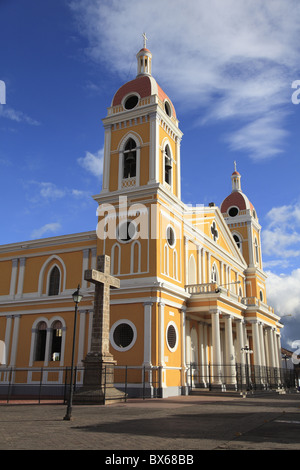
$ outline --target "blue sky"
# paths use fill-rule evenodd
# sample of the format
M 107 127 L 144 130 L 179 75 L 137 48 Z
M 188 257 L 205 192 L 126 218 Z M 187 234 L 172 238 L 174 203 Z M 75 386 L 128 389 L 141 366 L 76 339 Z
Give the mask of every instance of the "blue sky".
M 262 227 L 264 267 L 268 274 L 268 303 L 274 306 L 280 315 L 293 314 L 283 320 L 286 325 L 283 341 L 287 347 L 300 338 L 300 234 L 299 143 L 300 106 L 292 102 L 292 82 L 300 79 L 300 3 L 295 0 L 220 0 L 183 2 L 179 0 L 93 0 L 0 0 L 0 79 L 6 84 L 6 104 L 0 105 L 0 162 L 2 210 L 0 244 L 96 229 L 96 205 L 91 196 L 100 192 L 104 134 L 101 120 L 117 88 L 136 75 L 136 53 L 142 46 L 142 34 L 145 30 L 149 39 L 147 45 L 153 55 L 152 73 L 174 104 L 184 134 L 181 147 L 182 173 L 182 199 L 188 204 L 207 204 L 214 201 L 218 206 L 231 190 L 230 177 L 235 159 L 242 178 L 242 188 L 255 207 Z

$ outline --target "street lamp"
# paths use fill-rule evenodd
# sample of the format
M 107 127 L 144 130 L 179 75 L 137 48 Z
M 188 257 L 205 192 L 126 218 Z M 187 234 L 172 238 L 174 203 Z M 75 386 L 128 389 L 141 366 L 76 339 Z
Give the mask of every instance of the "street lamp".
M 80 285 L 78 285 L 78 287 L 76 291 L 72 294 L 73 300 L 75 303 L 75 314 L 74 323 L 73 342 L 72 351 L 71 370 L 70 389 L 70 393 L 66 414 L 63 420 L 70 420 L 71 418 L 72 408 L 73 392 L 73 388 L 74 366 L 74 357 L 75 347 L 76 331 L 77 315 L 78 305 L 82 299 L 82 295 L 80 293 Z

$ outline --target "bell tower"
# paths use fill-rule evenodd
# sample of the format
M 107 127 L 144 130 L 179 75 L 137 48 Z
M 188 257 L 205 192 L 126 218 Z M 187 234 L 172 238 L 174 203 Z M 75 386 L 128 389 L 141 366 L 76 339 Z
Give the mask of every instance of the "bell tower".
M 223 216 L 231 232 L 236 243 L 248 266 L 247 272 L 248 276 L 247 284 L 247 296 L 252 297 L 256 297 L 262 301 L 266 301 L 265 286 L 266 275 L 263 271 L 262 261 L 261 240 L 261 227 L 258 220 L 256 211 L 253 205 L 242 191 L 241 184 L 241 176 L 236 167 L 236 162 L 234 162 L 234 171 L 231 176 L 232 188 L 231 193 L 223 201 L 220 208 Z
M 135 79 L 124 84 L 118 89 L 113 98 L 106 117 L 103 121 L 105 133 L 103 179 L 102 193 L 121 193 L 139 190 L 150 185 L 162 185 L 166 191 L 180 199 L 181 195 L 180 176 L 180 145 L 182 134 L 179 128 L 174 105 L 152 76 L 152 54 L 146 46 L 146 35 L 144 34 L 144 46 L 137 54 L 137 75 Z

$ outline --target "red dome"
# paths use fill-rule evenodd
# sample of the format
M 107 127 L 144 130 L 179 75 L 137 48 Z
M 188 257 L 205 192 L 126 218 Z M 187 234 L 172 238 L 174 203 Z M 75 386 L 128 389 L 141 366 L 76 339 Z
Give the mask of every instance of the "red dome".
M 151 76 L 144 75 L 135 78 L 134 80 L 128 82 L 121 86 L 114 96 L 112 102 L 111 106 L 121 105 L 122 101 L 125 96 L 131 93 L 138 93 L 141 98 L 149 97 L 154 94 L 158 95 L 159 99 L 163 102 L 167 99 L 172 108 L 172 114 L 176 119 L 175 109 L 171 101 L 161 88 L 157 83 L 155 79 Z
M 224 215 L 230 207 L 234 206 L 239 208 L 239 210 L 244 210 L 249 209 L 253 210 L 254 208 L 252 204 L 249 200 L 245 194 L 239 191 L 235 191 L 225 198 L 221 205 L 221 211 Z

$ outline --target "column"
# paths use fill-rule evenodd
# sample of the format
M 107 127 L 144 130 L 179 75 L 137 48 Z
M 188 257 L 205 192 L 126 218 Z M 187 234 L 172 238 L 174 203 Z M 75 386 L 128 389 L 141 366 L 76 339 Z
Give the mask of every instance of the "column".
M 267 336 L 268 354 L 268 366 L 271 367 L 275 367 L 274 360 L 273 342 L 272 339 L 272 332 L 271 327 L 267 327 L 266 332 L 267 330 Z
M 237 363 L 244 365 L 245 361 L 244 358 L 244 354 L 242 354 L 242 348 L 244 348 L 245 344 L 244 334 L 243 327 L 244 320 L 242 318 L 240 319 L 235 319 L 236 325 L 237 346 L 236 357 L 237 355 Z
M 198 284 L 201 284 L 202 282 L 202 272 L 201 254 L 202 249 L 198 244 L 197 248 L 197 252 L 198 274 Z
M 253 320 L 249 323 L 252 323 L 252 328 L 253 344 L 254 364 L 255 365 L 259 366 L 261 365 L 260 346 L 259 336 L 258 327 L 258 322 L 257 320 Z
M 280 367 L 278 351 L 278 346 L 276 330 L 275 328 L 272 328 L 273 343 L 274 359 L 274 363 L 276 368 L 278 368 Z
M 200 373 L 199 381 L 202 386 L 206 386 L 207 376 L 206 378 L 205 369 L 205 354 L 204 333 L 204 327 L 203 323 L 199 322 L 198 328 L 199 340 L 199 358 L 200 356 L 199 363 L 199 375 Z
M 191 361 L 191 346 L 190 327 L 190 321 L 186 318 L 185 339 L 186 337 L 186 363 L 188 367 L 190 367 Z
M 151 327 L 152 311 L 152 307 L 153 303 L 151 302 L 145 302 L 144 305 L 144 358 L 143 365 L 147 367 L 151 367 L 152 364 L 151 359 Z
M 206 283 L 206 262 L 205 264 L 206 256 L 206 251 L 203 247 L 202 254 L 202 283 Z
M 213 363 L 213 380 L 214 384 L 222 384 L 221 377 L 221 367 L 222 369 L 221 360 L 221 355 L 220 332 L 220 325 L 219 312 L 220 311 L 216 310 L 211 312 L 212 330 L 212 341 Z
M 50 354 L 51 338 L 53 331 L 51 327 L 47 327 L 46 332 L 46 339 L 45 354 L 44 365 L 46 368 L 49 364 Z
M 226 362 L 226 384 L 236 384 L 236 378 L 235 361 L 233 341 L 232 326 L 232 315 L 225 315 L 225 340 Z
M 261 355 L 261 364 L 264 368 L 266 365 L 266 359 L 264 343 L 264 339 L 263 324 L 262 322 L 259 322 L 258 326 L 259 334 L 260 347 Z

